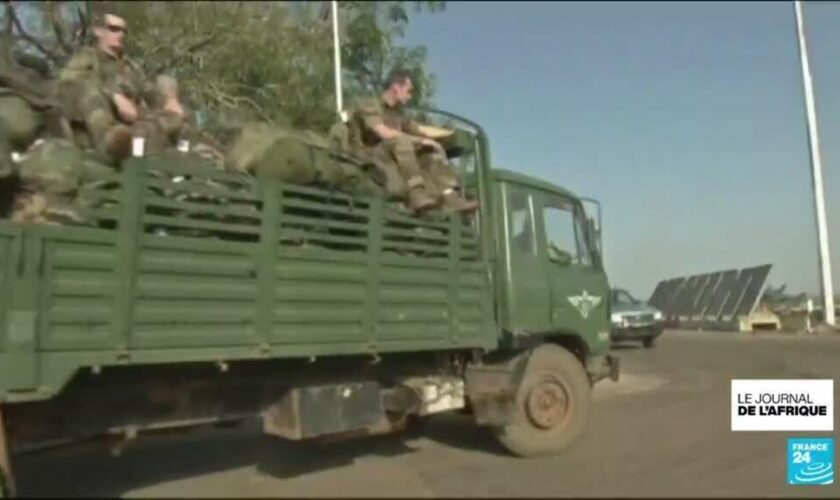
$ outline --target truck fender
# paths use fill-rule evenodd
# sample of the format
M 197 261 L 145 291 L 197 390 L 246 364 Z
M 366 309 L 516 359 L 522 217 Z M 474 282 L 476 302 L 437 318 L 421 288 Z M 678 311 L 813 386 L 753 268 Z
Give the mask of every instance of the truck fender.
M 527 350 L 500 361 L 470 365 L 465 369 L 465 382 L 467 395 L 475 421 L 478 425 L 499 426 L 509 423 L 515 412 L 516 395 L 523 378 L 531 350 Z

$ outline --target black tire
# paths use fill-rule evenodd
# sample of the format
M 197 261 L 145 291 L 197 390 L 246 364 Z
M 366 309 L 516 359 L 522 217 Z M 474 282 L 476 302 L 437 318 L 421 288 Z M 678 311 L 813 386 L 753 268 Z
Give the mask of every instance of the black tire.
M 655 341 L 655 337 L 653 336 L 647 336 L 649 337 L 645 337 L 642 341 L 642 344 L 644 348 L 652 348 L 654 345 Z
M 526 371 L 516 397 L 516 412 L 511 423 L 494 429 L 497 439 L 513 454 L 523 457 L 532 457 L 558 454 L 569 448 L 583 433 L 589 418 L 591 398 L 591 385 L 589 377 L 579 360 L 567 350 L 559 346 L 546 344 L 539 347 L 531 354 Z M 551 401 L 546 406 L 552 409 L 546 412 L 543 402 L 547 399 Z M 533 416 L 538 411 L 542 416 Z

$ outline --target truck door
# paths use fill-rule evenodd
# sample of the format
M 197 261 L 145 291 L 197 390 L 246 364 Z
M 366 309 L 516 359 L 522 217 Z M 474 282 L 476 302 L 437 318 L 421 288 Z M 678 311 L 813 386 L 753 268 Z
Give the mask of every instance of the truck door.
M 554 331 L 576 333 L 592 338 L 599 332 L 608 331 L 609 319 L 606 314 L 609 297 L 608 283 L 590 241 L 585 214 L 582 205 L 576 200 L 553 193 L 543 192 L 540 197 L 538 218 L 542 226 L 542 236 L 540 240 L 540 249 L 550 289 L 551 299 L 551 321 Z
M 539 253 L 538 236 L 534 192 L 511 183 L 502 183 L 502 198 L 505 204 L 504 212 L 506 216 L 505 224 L 504 249 L 506 261 L 502 267 L 506 294 L 507 308 L 503 308 L 507 313 L 508 317 L 504 323 L 509 329 L 523 331 L 545 331 L 550 325 L 550 314 L 551 310 L 549 284 L 545 278 L 543 259 Z

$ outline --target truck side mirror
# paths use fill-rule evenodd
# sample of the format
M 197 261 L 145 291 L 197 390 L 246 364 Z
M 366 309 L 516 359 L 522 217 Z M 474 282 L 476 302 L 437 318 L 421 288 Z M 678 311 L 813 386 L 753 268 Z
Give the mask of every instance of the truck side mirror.
M 590 240 L 594 246 L 599 255 L 601 254 L 601 235 L 599 230 L 596 226 L 595 220 L 592 218 L 587 218 Z

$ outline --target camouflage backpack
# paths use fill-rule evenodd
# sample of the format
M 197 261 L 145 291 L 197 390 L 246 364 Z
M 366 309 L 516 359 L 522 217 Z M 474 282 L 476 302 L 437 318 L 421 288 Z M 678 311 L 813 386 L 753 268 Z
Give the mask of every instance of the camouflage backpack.
M 63 223 L 81 223 L 86 222 L 79 209 L 92 205 L 79 193 L 83 186 L 97 181 L 102 174 L 114 172 L 111 168 L 95 161 L 86 153 L 67 140 L 55 138 L 38 140 L 30 147 L 17 165 L 20 184 L 12 220 L 20 222 Z

